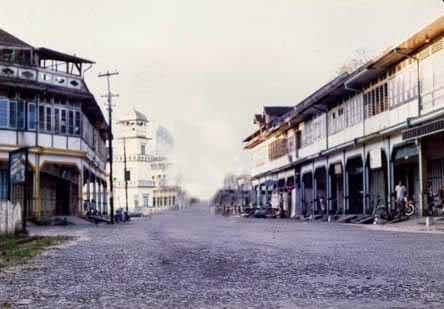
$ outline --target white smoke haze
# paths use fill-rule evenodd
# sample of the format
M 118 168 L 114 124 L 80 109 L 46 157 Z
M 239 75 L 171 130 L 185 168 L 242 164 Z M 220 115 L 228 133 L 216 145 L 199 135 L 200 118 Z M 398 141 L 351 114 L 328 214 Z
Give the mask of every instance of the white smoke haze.
M 249 157 L 241 148 L 241 140 L 253 132 L 252 115 L 261 111 L 262 105 L 293 105 L 333 77 L 338 69 L 355 50 L 363 49 L 373 54 L 406 37 L 442 14 L 442 1 L 436 0 L 355 1 L 229 0 L 145 0 L 141 1 L 79 0 L 71 4 L 54 0 L 24 1 L 1 1 L 0 27 L 36 46 L 44 46 L 96 61 L 96 65 L 86 73 L 88 85 L 99 101 L 104 103 L 100 95 L 106 92 L 106 82 L 96 77 L 98 72 L 118 70 L 120 74 L 112 80 L 112 90 L 120 95 L 115 101 L 115 118 L 134 107 L 166 128 L 174 138 L 174 151 L 172 157 L 177 169 L 177 177 L 190 193 L 202 197 L 210 197 L 223 183 L 224 176 L 229 173 L 242 174 L 249 171 Z

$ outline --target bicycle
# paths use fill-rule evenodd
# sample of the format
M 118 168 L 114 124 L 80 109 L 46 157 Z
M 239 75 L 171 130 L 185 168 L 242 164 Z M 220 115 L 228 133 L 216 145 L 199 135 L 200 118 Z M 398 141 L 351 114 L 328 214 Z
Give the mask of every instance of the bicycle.
M 394 219 L 399 213 L 393 213 L 392 211 L 391 202 L 393 201 L 388 201 L 386 202 L 381 195 L 377 195 L 376 198 L 377 198 L 376 207 L 374 207 L 372 215 L 374 219 L 374 224 L 382 224 L 388 221 L 390 221 Z
M 401 200 L 394 200 L 392 197 L 389 201 L 385 202 L 380 194 L 377 200 L 377 204 L 372 214 L 374 218 L 374 223 L 380 224 L 397 219 L 402 219 L 403 216 L 409 217 L 413 216 L 416 212 L 416 207 L 414 201 L 409 199 L 406 197 Z M 393 203 L 395 207 L 391 207 Z
M 429 194 L 427 195 L 428 207 L 428 215 L 431 216 L 439 216 L 443 215 L 444 211 L 443 204 L 441 200 L 439 195 L 433 194 Z

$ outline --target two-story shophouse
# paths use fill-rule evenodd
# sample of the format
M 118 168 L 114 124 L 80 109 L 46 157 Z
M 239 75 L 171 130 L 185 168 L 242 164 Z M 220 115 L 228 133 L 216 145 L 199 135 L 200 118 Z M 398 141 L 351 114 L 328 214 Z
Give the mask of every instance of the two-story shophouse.
M 8 165 L 9 152 L 22 147 L 29 147 L 28 186 L 28 216 L 33 217 L 78 214 L 83 211 L 85 205 L 93 205 L 102 213 L 107 212 L 106 199 L 106 159 L 105 144 L 108 125 L 94 97 L 88 89 L 83 77 L 84 73 L 93 65 L 92 61 L 46 48 L 37 48 L 0 29 L 0 199 L 7 199 L 9 191 L 11 200 L 22 203 L 24 193 L 23 186 L 9 186 Z M 83 203 L 83 189 L 87 191 L 85 197 L 88 203 Z
M 324 85 L 284 114 L 270 121 L 264 121 L 263 117 L 254 117 L 259 126 L 258 130 L 244 140 L 244 148 L 251 152 L 253 160 L 252 176 L 257 206 L 270 202 L 272 192 L 282 192 L 290 195 L 289 202 L 292 215 L 305 215 L 318 213 L 325 209 L 331 214 L 361 214 L 370 213 L 380 195 L 384 200 L 390 197 L 396 184 L 401 180 L 406 187 L 410 196 L 416 200 L 421 214 L 425 214 L 427 210 L 427 197 L 428 192 L 438 193 L 444 185 L 444 61 L 444 16 L 419 31 L 401 43 L 381 54 L 353 72 L 344 73 Z

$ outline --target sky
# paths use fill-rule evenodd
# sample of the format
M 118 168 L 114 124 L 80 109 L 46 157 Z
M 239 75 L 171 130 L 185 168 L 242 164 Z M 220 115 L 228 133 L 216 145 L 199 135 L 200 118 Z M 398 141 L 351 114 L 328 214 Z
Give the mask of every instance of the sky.
M 106 92 L 106 82 L 96 75 L 107 70 L 120 72 L 112 81 L 112 90 L 120 95 L 115 100 L 115 118 L 134 107 L 170 130 L 175 137 L 176 147 L 175 161 L 182 174 L 183 186 L 192 194 L 203 198 L 210 197 L 223 182 L 224 176 L 229 173 L 250 173 L 250 155 L 242 149 L 242 140 L 254 131 L 253 114 L 261 112 L 264 105 L 294 105 L 335 76 L 337 69 L 359 49 L 364 49 L 370 55 L 375 55 L 403 40 L 444 13 L 444 1 L 438 0 L 350 1 L 268 0 L 130 0 L 122 1 L 100 0 L 54 1 L 50 0 L 28 1 L 19 0 L 11 1 L 0 0 L 0 27 L 34 46 L 44 46 L 96 61 L 95 67 L 87 72 L 86 81 L 103 108 L 106 104 L 100 95 Z

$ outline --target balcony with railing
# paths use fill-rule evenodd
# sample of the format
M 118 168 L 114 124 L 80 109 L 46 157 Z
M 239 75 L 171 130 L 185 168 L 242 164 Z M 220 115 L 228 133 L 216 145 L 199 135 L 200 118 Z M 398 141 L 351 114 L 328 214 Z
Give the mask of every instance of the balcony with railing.
M 26 49 L 20 48 L 0 48 L 0 77 L 18 81 L 22 81 L 26 83 L 35 83 L 44 86 L 54 86 L 63 89 L 74 91 L 88 91 L 83 81 L 83 74 L 82 65 L 87 64 L 92 65 L 92 61 L 59 52 L 45 48 L 30 48 Z
M 153 188 L 156 186 L 156 182 L 153 180 L 135 179 L 136 180 L 132 180 L 128 181 L 128 186 L 131 187 L 138 187 Z M 117 189 L 118 188 L 123 188 L 125 185 L 125 181 L 121 180 L 119 181 L 115 181 L 114 183 Z
M 14 64 L 10 63 L 0 62 L 0 77 L 38 83 L 44 85 L 56 86 L 70 90 L 87 91 L 82 78 L 78 76 L 60 72 L 55 72 L 48 69 L 37 67 Z

